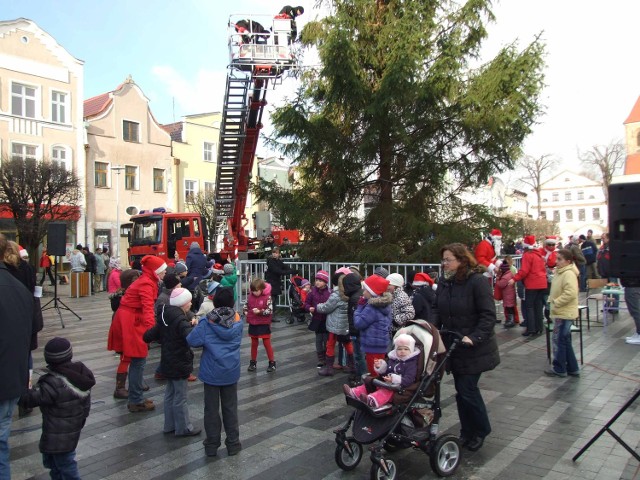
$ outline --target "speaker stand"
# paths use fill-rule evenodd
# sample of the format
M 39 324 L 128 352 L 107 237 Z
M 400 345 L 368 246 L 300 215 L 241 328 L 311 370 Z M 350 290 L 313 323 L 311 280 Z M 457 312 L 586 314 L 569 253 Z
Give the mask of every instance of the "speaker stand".
M 635 451 L 621 438 L 614 432 L 610 428 L 613 424 L 636 400 L 640 395 L 640 389 L 632 396 L 625 404 L 596 435 L 592 437 L 589 441 L 572 459 L 574 463 L 596 440 L 598 440 L 606 431 L 639 462 L 640 460 L 640 455 Z
M 56 281 L 54 283 L 54 298 L 44 305 L 41 310 L 44 311 L 52 308 L 56 310 L 59 316 L 60 321 L 62 328 L 66 328 L 62 317 L 61 309 L 67 310 L 77 317 L 81 322 L 82 318 L 59 299 L 57 293 L 57 288 L 59 280 L 57 274 L 57 268 L 59 260 L 59 257 L 55 256 L 56 260 L 54 267 L 54 277 Z M 50 306 L 48 305 L 53 304 Z

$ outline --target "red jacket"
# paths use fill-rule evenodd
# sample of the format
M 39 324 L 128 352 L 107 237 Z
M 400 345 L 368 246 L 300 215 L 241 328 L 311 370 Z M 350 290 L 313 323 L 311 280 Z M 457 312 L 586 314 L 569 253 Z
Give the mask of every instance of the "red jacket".
M 547 288 L 547 282 L 545 262 L 539 250 L 527 249 L 522 256 L 521 267 L 514 277 L 514 281 L 523 281 L 525 289 L 535 290 Z
M 249 325 L 271 325 L 273 313 L 270 307 L 269 302 L 271 298 L 271 285 L 266 282 L 266 286 L 261 295 L 257 296 L 250 292 L 247 296 L 247 301 L 245 307 L 246 318 Z M 258 314 L 253 313 L 254 308 L 264 311 Z
M 555 268 L 557 261 L 557 251 L 554 246 L 552 251 L 544 247 L 539 249 L 542 257 L 545 261 L 547 268 L 551 269 Z
M 474 255 L 478 263 L 488 268 L 490 264 L 494 264 L 496 259 L 496 254 L 492 244 L 488 239 L 484 239 L 475 247 L 474 251 Z
M 118 352 L 122 352 L 126 357 L 145 358 L 148 354 L 148 345 L 142 338 L 145 331 L 155 326 L 155 318 L 154 305 L 158 295 L 158 285 L 159 279 L 157 275 L 147 267 L 143 267 L 143 274 L 131 284 L 120 301 L 120 305 L 114 316 L 109 332 L 108 349 Z
M 516 306 L 516 292 L 515 285 L 508 286 L 508 283 L 514 276 L 510 269 L 503 272 L 505 273 L 498 274 L 495 285 L 495 290 L 502 290 L 502 299 L 504 307 L 512 307 Z

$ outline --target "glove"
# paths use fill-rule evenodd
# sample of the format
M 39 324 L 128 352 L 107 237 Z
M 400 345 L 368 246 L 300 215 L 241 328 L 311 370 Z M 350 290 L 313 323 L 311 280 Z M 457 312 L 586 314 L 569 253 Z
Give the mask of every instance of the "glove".
M 493 273 L 497 266 L 495 265 L 497 264 L 489 264 L 487 268 L 488 268 L 488 273 L 490 274 L 489 276 L 493 275 Z
M 361 296 L 358 302 L 358 305 L 365 305 L 367 302 L 366 298 L 363 296 Z

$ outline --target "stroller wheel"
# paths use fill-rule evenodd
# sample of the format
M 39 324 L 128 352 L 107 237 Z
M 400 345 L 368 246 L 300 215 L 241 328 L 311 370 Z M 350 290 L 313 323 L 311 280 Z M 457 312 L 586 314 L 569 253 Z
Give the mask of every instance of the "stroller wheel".
M 447 434 L 439 437 L 432 445 L 430 456 L 430 461 L 431 467 L 434 473 L 441 477 L 447 477 L 453 475 L 459 466 L 461 458 L 461 452 L 458 439 L 455 435 Z
M 397 476 L 397 470 L 396 465 L 394 461 L 389 459 L 383 459 L 382 461 L 384 462 L 388 473 L 386 473 L 378 463 L 373 463 L 371 467 L 370 474 L 370 480 L 395 480 Z
M 335 459 L 336 463 L 342 470 L 347 471 L 355 469 L 360 462 L 363 452 L 363 448 L 361 444 L 356 441 L 353 437 L 349 437 L 345 440 L 348 447 L 344 444 L 337 445 L 335 452 Z M 350 449 L 351 453 L 347 450 Z

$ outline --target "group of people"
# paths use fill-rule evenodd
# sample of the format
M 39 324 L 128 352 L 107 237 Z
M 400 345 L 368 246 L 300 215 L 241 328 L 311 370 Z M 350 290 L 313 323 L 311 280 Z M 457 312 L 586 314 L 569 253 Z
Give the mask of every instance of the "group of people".
M 234 27 L 236 32 L 241 35 L 242 43 L 247 44 L 266 44 L 268 39 L 272 32 L 257 21 L 250 19 L 242 19 L 235 22 Z M 274 18 L 279 19 L 289 19 L 291 22 L 291 32 L 288 41 L 289 44 L 295 42 L 297 37 L 297 29 L 296 18 L 304 13 L 304 7 L 300 6 L 293 7 L 289 5 L 285 5 Z
M 92 253 L 89 247 L 78 244 L 73 251 L 69 254 L 70 270 L 71 274 L 75 273 L 86 272 L 91 274 L 92 278 L 90 287 L 92 293 L 95 293 L 107 290 L 108 284 L 108 277 L 111 272 L 111 262 L 113 258 L 109 256 L 108 248 L 98 248 Z M 41 266 L 47 263 L 45 256 L 46 252 L 45 247 L 41 259 Z M 42 278 L 44 279 L 44 273 Z

